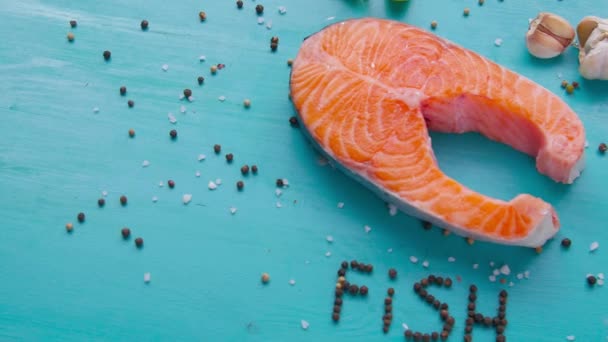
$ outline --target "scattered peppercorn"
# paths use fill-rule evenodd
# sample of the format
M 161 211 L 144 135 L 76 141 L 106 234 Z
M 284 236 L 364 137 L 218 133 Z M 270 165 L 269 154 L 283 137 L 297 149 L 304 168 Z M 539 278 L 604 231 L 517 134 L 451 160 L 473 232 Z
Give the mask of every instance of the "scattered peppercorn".
M 430 230 L 432 227 L 432 223 L 431 223 L 427 221 L 422 221 L 422 225 L 425 230 Z
M 206 19 L 206 13 L 204 11 L 200 11 L 199 13 L 199 17 L 201 21 L 205 21 Z
M 337 313 L 333 313 L 332 316 L 332 320 L 335 322 L 339 321 L 340 317 L 341 316 Z
M 140 25 L 142 30 L 144 30 L 144 31 L 148 29 L 149 23 L 147 20 L 142 20 Z
M 244 187 L 244 182 L 242 181 L 237 181 L 236 185 L 238 190 L 242 190 Z
M 131 233 L 129 228 L 125 227 L 121 230 L 121 234 L 123 238 L 123 239 L 127 239 L 129 238 Z
M 574 86 L 572 84 L 568 84 L 565 89 L 567 90 L 565 91 L 569 94 L 572 94 L 574 91 Z
M 452 279 L 448 277 L 448 278 L 445 279 L 444 284 L 445 287 L 449 288 L 451 287 L 453 283 Z
M 67 232 L 72 232 L 73 230 L 73 224 L 71 223 L 67 223 L 65 227 Z
M 478 0 L 478 3 L 480 6 L 484 4 L 485 1 L 483 0 Z
M 278 46 L 278 43 L 274 43 L 274 42 L 270 44 L 271 51 L 273 51 L 273 52 L 277 50 Z
M 334 305 L 333 310 L 334 313 L 340 313 L 341 311 L 341 305 Z
M 249 166 L 247 165 L 245 165 L 241 167 L 241 172 L 243 175 L 247 175 L 249 172 Z
M 576 89 L 580 88 L 579 87 L 579 83 L 575 81 L 573 83 L 572 81 L 572 86 Z
M 599 152 L 603 154 L 604 153 L 608 150 L 608 145 L 605 143 L 600 143 L 598 147 Z
M 67 39 L 69 42 L 73 42 L 75 38 L 74 34 L 70 32 L 70 33 L 67 34 Z
M 282 178 L 281 180 L 280 178 L 276 180 L 276 186 L 278 187 L 282 187 L 284 186 L 284 182 Z
M 371 264 L 367 264 L 366 266 L 365 264 L 364 270 L 365 272 L 370 273 L 373 271 L 373 265 Z
M 131 108 L 134 107 L 134 101 L 132 100 L 128 100 L 127 104 L 129 105 L 127 106 Z
M 168 183 L 167 181 L 169 188 L 173 189 L 175 185 L 175 182 L 172 180 L 168 180 Z
M 120 198 L 120 201 L 121 205 L 125 206 L 127 203 L 127 197 L 124 195 L 123 194 Z
M 347 267 L 349 266 L 347 261 L 342 261 L 341 263 L 341 267 L 345 269 L 349 268 Z
M 72 28 L 75 28 L 77 25 L 77 21 L 75 20 L 70 20 L 70 22 L 69 23 Z
M 232 153 L 229 153 L 225 155 L 226 160 L 229 164 L 230 163 L 232 162 L 234 157 Z
M 390 287 L 392 288 L 390 288 L 387 290 L 387 294 L 392 297 L 393 296 L 395 292 L 394 288 Z
M 598 279 L 594 276 L 592 275 L 588 275 L 590 276 L 587 276 L 587 282 L 590 286 L 594 286 L 596 284 L 597 280 Z
M 243 6 L 243 1 L 241 0 L 237 0 L 236 2 L 237 8 L 241 9 Z
M 135 135 L 135 130 L 133 129 L 129 129 L 128 133 L 131 138 L 133 138 Z
M 251 104 L 251 103 L 250 99 L 245 99 L 243 102 L 244 107 L 246 108 L 250 108 Z
M 293 59 L 288 59 L 287 61 L 287 65 L 291 67 L 293 64 Z
M 393 268 L 391 268 L 390 270 L 389 268 L 388 274 L 391 279 L 395 279 L 397 275 L 397 271 Z
M 186 88 L 186 89 L 183 90 L 183 93 L 186 98 L 188 98 L 192 96 L 192 92 L 191 89 Z
M 279 38 L 277 36 L 273 36 L 270 41 L 272 43 L 277 43 L 278 45 L 279 41 Z
M 299 125 L 299 123 L 296 117 L 294 116 L 293 116 L 289 118 L 289 122 L 292 127 L 298 127 Z
M 106 61 L 110 60 L 111 56 L 111 52 L 108 50 L 107 50 L 103 52 L 103 56 Z
M 261 277 L 261 281 L 266 284 L 267 283 L 270 281 L 270 277 L 268 273 L 262 273 Z
M 141 248 L 142 247 L 144 242 L 143 239 L 144 238 L 139 237 L 134 240 L 134 241 L 137 248 Z
M 177 131 L 174 129 L 170 131 L 169 134 L 171 138 L 172 139 L 176 139 L 178 134 L 177 135 Z
M 203 76 L 199 76 L 197 79 L 198 84 L 201 85 L 204 83 L 204 78 Z
M 474 244 L 475 240 L 471 237 L 467 237 L 466 240 L 467 244 L 472 245 Z
M 127 90 L 126 86 L 121 86 L 119 89 L 120 95 L 124 96 L 125 94 L 126 96 Z
M 252 165 L 251 170 L 253 174 L 257 174 L 258 170 L 258 169 L 257 165 Z
M 335 298 L 334 305 L 336 305 L 340 306 L 344 303 L 343 302 L 342 298 Z
M 359 290 L 359 293 L 364 296 L 368 294 L 368 287 L 364 285 L 362 285 Z
M 101 198 L 99 199 L 98 200 L 98 205 L 99 207 L 103 207 L 105 204 L 105 199 Z
M 83 223 L 85 220 L 85 214 L 82 212 L 80 212 L 79 214 L 78 212 L 77 219 L 79 223 Z
M 430 25 L 433 30 L 436 29 L 437 25 L 438 25 L 437 21 L 432 21 Z
M 562 80 L 561 85 L 561 87 L 565 89 L 567 87 L 568 83 L 568 81 L 564 80 Z
M 255 10 L 258 15 L 259 15 L 263 14 L 264 8 L 264 6 L 260 4 L 258 4 L 257 6 L 256 4 Z
M 465 16 L 468 16 L 470 14 L 470 10 L 469 8 L 465 8 L 463 12 L 464 17 Z
M 215 153 L 218 154 L 221 152 L 221 145 L 217 144 L 216 143 L 213 147 Z
M 569 248 L 571 245 L 571 240 L 568 238 L 563 238 L 561 242 L 561 246 L 565 248 Z

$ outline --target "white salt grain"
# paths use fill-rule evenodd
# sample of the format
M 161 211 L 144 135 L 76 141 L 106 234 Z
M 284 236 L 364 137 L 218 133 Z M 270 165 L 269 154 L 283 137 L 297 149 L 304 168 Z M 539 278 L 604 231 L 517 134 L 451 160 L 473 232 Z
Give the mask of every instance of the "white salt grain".
M 425 259 L 422 263 L 422 265 L 424 268 L 428 268 L 429 266 L 429 262 L 426 260 Z
M 509 266 L 507 264 L 503 265 L 500 269 L 500 273 L 504 274 L 502 275 L 508 275 L 506 276 L 510 275 L 511 271 Z
M 218 179 L 215 180 L 215 182 L 218 186 L 222 184 L 222 180 L 218 178 Z
M 108 193 L 108 192 L 104 190 L 103 192 L 102 190 L 102 195 L 103 197 L 107 197 Z
M 337 207 L 337 208 L 342 209 L 344 207 L 344 203 L 342 202 L 338 202 Z
M 491 275 L 488 277 L 490 282 L 495 282 L 496 280 L 496 276 L 492 275 Z
M 495 265 L 496 264 L 492 261 L 490 261 L 489 265 L 490 267 L 494 267 Z
M 219 96 L 218 99 L 219 101 L 224 102 L 226 99 L 226 97 L 222 95 L 223 96 Z
M 365 232 L 367 233 L 371 232 L 372 228 L 370 226 L 366 225 L 364 227 Z
M 566 335 L 566 340 L 569 341 L 575 341 L 575 336 L 573 335 L 568 335 L 567 337 Z
M 389 214 L 390 216 L 394 216 L 397 215 L 398 210 L 396 205 L 390 203 L 388 204 Z
M 302 329 L 306 330 L 308 329 L 310 325 L 307 321 L 303 320 L 301 320 L 301 325 Z
M 416 263 L 418 262 L 418 258 L 414 256 L 410 256 L 409 258 L 410 262 L 415 264 Z
M 177 120 L 173 114 L 169 112 L 168 115 L 168 119 L 171 124 L 176 124 L 177 122 Z
M 197 158 L 199 160 L 197 161 L 202 161 L 206 159 L 206 155 L 202 154 L 199 154 Z
M 230 207 L 229 210 L 232 215 L 233 215 L 237 212 L 237 208 L 233 207 Z
M 149 283 L 151 279 L 151 274 L 149 272 L 145 272 L 147 273 L 144 273 L 144 277 L 143 278 L 145 283 Z
M 496 276 L 500 275 L 501 271 L 498 269 L 494 269 L 492 273 L 495 277 Z
M 591 243 L 589 249 L 590 252 L 593 252 L 599 248 L 599 243 L 596 241 L 595 241 Z
M 589 147 L 589 143 L 586 139 L 584 147 L 587 148 Z
M 500 47 L 502 45 L 503 41 L 501 38 L 497 38 L 496 40 L 495 38 L 494 44 L 495 46 Z
M 142 163 L 142 167 L 144 167 L 144 168 L 149 166 L 150 164 L 151 163 L 147 160 L 144 160 Z
M 604 284 L 604 279 L 599 279 L 598 278 L 597 283 L 599 286 L 603 286 Z
M 162 70 L 166 72 L 169 68 L 169 65 L 167 64 L 163 64 L 161 68 L 162 68 Z
M 511 280 L 511 283 L 510 281 L 508 285 L 511 287 L 513 287 L 515 285 Z
M 283 187 L 288 187 L 289 185 L 289 183 L 288 179 L 284 178 L 282 179 L 283 183 Z
M 264 18 L 260 17 L 257 19 L 257 23 L 260 25 L 262 25 L 264 22 Z
M 208 186 L 209 190 L 213 190 L 217 189 L 217 184 L 212 181 L 209 181 Z
M 293 279 L 291 279 L 288 281 L 289 285 L 294 286 L 296 283 L 297 282 Z
M 200 55 L 199 57 L 199 61 L 202 62 L 204 62 L 206 60 L 206 56 L 204 55 Z
M 335 16 L 329 16 L 331 17 L 328 17 L 325 19 L 329 21 L 335 19 Z
M 478 269 L 479 268 L 479 264 L 474 264 L 472 265 L 473 269 Z
M 388 248 L 387 251 L 388 253 L 392 253 L 393 252 L 393 248 Z
M 98 107 L 94 107 L 93 109 L 93 113 L 97 114 L 99 112 L 99 108 Z
M 598 279 L 604 279 L 605 275 L 604 277 L 604 273 L 598 273 L 597 276 Z
M 325 254 L 326 257 L 330 257 L 331 256 L 331 252 L 329 251 L 328 250 Z
M 185 113 L 186 111 L 186 107 L 182 105 L 181 107 L 180 105 L 180 111 L 181 113 Z
M 333 236 L 330 235 L 326 236 L 326 238 L 327 242 L 332 243 L 334 240 Z
M 278 9 L 279 14 L 283 15 L 287 13 L 287 8 L 284 6 L 279 6 Z
M 409 330 L 409 326 L 405 323 L 402 323 L 402 326 L 404 330 Z
M 186 99 L 190 102 L 192 102 L 196 99 L 192 96 L 190 96 Z
M 154 196 L 152 198 L 152 202 L 157 202 L 158 201 L 158 197 Z
M 272 27 L 272 22 L 270 19 L 268 22 L 267 20 L 266 27 L 269 31 Z
M 524 273 L 524 278 L 528 279 L 530 275 L 530 271 L 526 270 Z
M 183 203 L 186 205 L 190 202 L 192 198 L 192 194 L 184 194 L 182 198 Z
M 280 202 L 276 202 L 276 207 L 278 208 L 282 208 L 282 204 Z
M 518 273 L 516 276 L 516 278 L 520 280 L 523 279 L 524 276 L 523 273 Z
M 163 187 L 164 185 L 164 184 L 161 180 L 158 185 L 159 187 Z
M 457 260 L 455 258 L 450 256 L 447 260 L 449 261 L 447 262 L 454 262 Z
M 281 196 L 282 192 L 280 189 L 275 189 L 275 194 L 278 198 L 279 197 Z
M 201 176 L 201 172 L 197 170 L 195 173 L 195 177 L 200 177 Z

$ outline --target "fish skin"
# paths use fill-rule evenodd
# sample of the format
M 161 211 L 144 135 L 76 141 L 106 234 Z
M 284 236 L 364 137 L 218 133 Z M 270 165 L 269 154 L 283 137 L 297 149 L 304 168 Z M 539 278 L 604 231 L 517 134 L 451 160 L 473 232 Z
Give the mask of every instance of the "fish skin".
M 539 198 L 523 194 L 507 202 L 476 193 L 448 177 L 437 167 L 427 130 L 456 133 L 474 131 L 536 157 L 537 170 L 559 182 L 570 183 L 579 176 L 584 164 L 584 128 L 579 118 L 562 100 L 541 86 L 468 50 L 413 26 L 383 19 L 365 18 L 333 24 L 306 38 L 293 64 L 290 77 L 291 97 L 305 133 L 319 150 L 338 165 L 340 169 L 406 213 L 467 237 L 503 244 L 533 247 L 541 246 L 559 230 L 559 220 L 552 206 Z

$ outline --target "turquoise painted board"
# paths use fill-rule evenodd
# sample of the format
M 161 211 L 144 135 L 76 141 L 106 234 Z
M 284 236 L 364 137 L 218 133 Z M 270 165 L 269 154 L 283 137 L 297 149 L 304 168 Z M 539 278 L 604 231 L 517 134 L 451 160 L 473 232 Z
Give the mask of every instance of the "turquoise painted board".
M 586 286 L 586 274 L 607 273 L 608 159 L 596 152 L 599 143 L 607 139 L 608 83 L 584 81 L 578 76 L 576 48 L 551 61 L 538 61 L 528 56 L 523 39 L 529 20 L 542 10 L 561 14 L 574 25 L 585 15 L 608 16 L 608 1 L 491 0 L 479 7 L 476 1 L 414 0 L 398 6 L 384 1 L 331 1 L 245 0 L 242 11 L 232 1 L 0 0 L 0 117 L 0 341 L 163 341 L 382 341 L 403 339 L 403 323 L 420 332 L 442 329 L 438 314 L 413 293 L 412 283 L 432 273 L 455 279 L 450 290 L 434 290 L 456 320 L 450 342 L 463 340 L 469 284 L 479 286 L 477 309 L 494 316 L 501 288 L 509 291 L 506 335 L 509 341 L 561 341 L 571 334 L 579 341 L 605 341 L 608 335 L 608 288 Z M 401 214 L 390 216 L 385 204 L 362 186 L 322 162 L 301 133 L 287 122 L 294 113 L 288 98 L 289 59 L 295 56 L 303 38 L 332 22 L 362 16 L 390 18 L 427 28 L 432 20 L 439 22 L 436 33 L 529 77 L 562 97 L 583 118 L 589 143 L 585 173 L 572 186 L 558 185 L 536 172 L 533 159 L 477 135 L 431 135 L 439 163 L 448 174 L 475 190 L 507 200 L 522 192 L 539 196 L 556 206 L 564 228 L 539 256 L 533 250 L 476 243 L 470 247 L 461 237 L 443 235 L 439 229 L 423 230 L 419 221 Z M 346 297 L 339 324 L 331 322 L 333 290 L 340 261 L 354 259 L 375 265 L 372 275 L 348 273 L 348 280 L 369 286 L 368 298 Z M 387 335 L 382 332 L 385 290 L 395 287 L 392 327 Z M 488 280 L 494 269 L 506 264 L 512 269 L 504 284 Z M 560 88 L 559 76 L 582 85 L 571 97 Z M 494 331 L 475 326 L 474 340 L 494 340 Z M 259 175 L 240 176 L 241 164 L 258 164 Z M 276 178 L 288 178 L 289 186 L 279 197 L 275 193 Z M 254 6 L 263 3 L 265 24 L 259 25 Z M 268 50 L 271 36 L 281 37 L 277 53 Z M 184 88 L 193 89 L 193 103 L 179 98 Z M 133 237 L 124 242 L 119 230 L 130 226 Z M 558 245 L 564 236 L 574 241 L 568 251 Z M 132 238 L 144 237 L 144 248 L 136 250 Z M 211 76 L 209 66 L 220 63 L 226 67 Z M 105 208 L 96 206 L 103 190 L 107 192 Z M 393 266 L 400 274 L 391 282 L 386 273 Z M 212 192 L 207 183 L 219 178 L 223 183 Z M 271 283 L 261 285 L 261 272 L 269 272 Z M 86 212 L 86 223 L 77 224 L 76 214 Z M 103 50 L 112 50 L 111 62 L 102 60 Z M 191 204 L 183 205 L 182 194 L 193 194 Z M 151 24 L 145 33 L 138 27 L 144 18 Z M 73 234 L 65 233 L 66 222 L 75 222 Z M 234 163 L 226 164 L 223 154 L 234 153 Z M 244 191 L 236 191 L 235 181 L 245 180 Z M 593 240 L 601 244 L 595 253 L 588 252 Z M 171 128 L 180 134 L 175 142 L 168 137 Z M 213 154 L 213 144 L 222 144 L 221 155 Z M 128 195 L 128 205 L 122 208 L 118 197 Z M 119 96 L 120 85 L 128 86 L 127 96 Z M 202 9 L 208 14 L 205 23 L 197 18 Z M 67 43 L 66 33 L 74 32 L 75 42 Z M 176 125 L 168 122 L 169 111 L 178 119 Z M 69 19 L 78 20 L 78 28 L 70 29 Z M 243 109 L 243 99 L 251 99 L 251 108 Z M 149 284 L 142 281 L 146 271 L 152 276 Z M 126 134 L 131 127 L 137 132 L 133 139 Z M 277 13 L 279 5 L 288 8 L 284 15 Z M 472 9 L 468 18 L 462 15 L 464 7 Z M 198 75 L 206 77 L 203 86 L 197 84 Z M 301 328 L 301 319 L 310 323 L 308 330 Z M 174 190 L 167 187 L 169 178 L 176 182 Z M 493 45 L 496 38 L 504 40 L 501 47 Z M 516 277 L 527 271 L 528 279 Z

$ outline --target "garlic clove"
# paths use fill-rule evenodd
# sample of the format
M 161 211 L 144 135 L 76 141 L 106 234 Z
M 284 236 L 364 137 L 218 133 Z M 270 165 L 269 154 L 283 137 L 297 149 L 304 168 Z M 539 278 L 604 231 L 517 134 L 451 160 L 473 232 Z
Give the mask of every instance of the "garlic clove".
M 594 16 L 587 16 L 582 19 L 577 26 L 576 30 L 578 38 L 579 46 L 583 47 L 588 39 L 591 33 L 598 25 L 601 20 L 602 19 Z
M 555 57 L 564 52 L 567 47 L 571 44 L 575 36 L 575 32 L 571 25 L 563 18 L 554 14 L 545 12 L 541 12 L 535 19 L 530 22 L 529 28 L 526 34 L 526 45 L 530 53 L 536 57 L 541 58 L 550 58 Z
M 594 49 L 582 59 L 579 68 L 579 73 L 586 79 L 592 80 L 596 79 L 601 80 L 608 80 L 608 42 L 603 44 L 601 48 Z
M 584 78 L 592 80 L 593 79 L 608 80 L 608 20 L 595 17 L 586 17 L 579 24 L 577 28 L 579 35 L 580 48 L 579 53 L 579 72 Z

